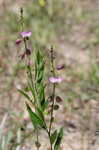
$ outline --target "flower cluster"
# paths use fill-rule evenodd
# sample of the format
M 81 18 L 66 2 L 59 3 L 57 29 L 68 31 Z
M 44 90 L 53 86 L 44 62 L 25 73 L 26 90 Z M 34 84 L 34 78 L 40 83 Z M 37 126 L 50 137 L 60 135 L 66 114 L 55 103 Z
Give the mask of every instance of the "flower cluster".
M 63 81 L 64 79 L 61 77 L 50 77 L 49 80 L 51 83 L 59 83 Z M 58 65 L 56 68 L 57 70 L 61 70 L 64 69 L 65 65 L 64 67 L 64 64 L 60 64 L 62 65 Z
M 26 32 L 22 32 L 20 33 L 21 39 L 17 39 L 16 41 L 16 45 L 20 45 L 20 43 L 24 42 L 25 46 L 25 52 L 23 52 L 20 56 L 22 60 L 23 58 L 24 60 L 25 56 L 29 56 L 31 54 L 31 50 L 27 47 L 27 41 L 32 34 L 32 32 L 30 31 Z
M 16 45 L 18 45 L 23 41 L 24 38 L 25 39 L 29 38 L 32 34 L 32 32 L 30 31 L 26 31 L 28 32 L 21 32 L 20 34 L 21 36 L 23 39 L 18 39 L 16 41 Z

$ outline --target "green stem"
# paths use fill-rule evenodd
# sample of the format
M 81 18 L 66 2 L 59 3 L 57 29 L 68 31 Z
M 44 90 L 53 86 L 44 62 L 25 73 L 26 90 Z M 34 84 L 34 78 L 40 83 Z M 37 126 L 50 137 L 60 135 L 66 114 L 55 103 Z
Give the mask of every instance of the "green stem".
M 48 135 L 50 143 L 51 149 L 52 150 L 53 150 L 51 140 L 50 136 L 51 138 L 50 133 L 47 128 L 46 131 Z
M 38 131 L 38 127 L 37 129 L 37 143 L 39 143 L 39 138 Z M 37 150 L 39 150 L 39 146 L 37 146 Z
M 53 92 L 52 97 L 53 101 L 51 111 L 50 119 L 49 132 L 50 136 L 51 134 L 52 127 L 53 119 L 53 114 L 55 99 L 54 101 L 55 97 L 55 84 L 53 84 Z
M 56 84 L 55 83 L 53 84 L 52 97 L 53 101 L 51 109 L 50 119 L 49 132 L 48 130 L 49 135 L 49 139 L 51 136 L 52 127 L 53 121 L 53 113 L 54 109 L 55 97 L 55 92 Z M 53 77 L 55 77 L 55 73 L 54 62 L 53 49 L 53 47 L 51 47 L 51 64 L 52 70 L 51 71 L 53 75 Z M 50 140 L 51 150 L 52 150 L 52 144 Z

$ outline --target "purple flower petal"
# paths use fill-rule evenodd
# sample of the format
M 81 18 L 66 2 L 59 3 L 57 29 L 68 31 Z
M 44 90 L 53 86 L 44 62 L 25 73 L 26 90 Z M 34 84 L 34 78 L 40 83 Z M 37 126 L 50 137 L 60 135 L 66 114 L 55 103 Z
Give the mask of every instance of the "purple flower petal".
M 23 41 L 21 39 L 17 39 L 16 41 L 16 45 L 18 45 Z
M 58 65 L 56 68 L 57 70 L 61 70 L 65 68 L 65 65 L 63 63 L 62 65 Z
M 51 83 L 59 83 L 63 81 L 63 78 L 59 77 L 50 77 L 49 80 Z
M 20 34 L 23 38 L 30 37 L 32 33 L 33 32 L 28 31 L 30 32 L 21 32 Z

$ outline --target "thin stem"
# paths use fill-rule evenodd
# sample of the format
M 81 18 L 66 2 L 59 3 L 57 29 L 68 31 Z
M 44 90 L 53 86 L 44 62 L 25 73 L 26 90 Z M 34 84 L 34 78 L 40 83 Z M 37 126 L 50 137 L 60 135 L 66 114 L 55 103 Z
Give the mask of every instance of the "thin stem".
M 53 121 L 53 114 L 55 99 L 54 101 L 55 97 L 55 84 L 53 84 L 53 92 L 52 96 L 53 100 L 51 111 L 50 122 L 49 130 L 49 134 L 51 134 L 52 125 Z
M 23 38 L 25 51 L 28 49 L 27 46 L 26 38 Z
M 37 130 L 37 144 L 39 144 L 39 140 L 38 129 Z M 39 146 L 37 146 L 37 150 L 39 150 Z
M 34 89 L 34 85 L 32 77 L 31 68 L 29 69 L 29 73 L 28 77 L 30 80 L 32 84 L 32 88 Z M 25 51 L 28 49 L 27 44 L 27 42 L 25 38 L 23 38 Z M 28 61 L 30 61 L 30 57 L 28 57 Z M 30 66 L 26 65 L 27 69 L 28 69 L 28 67 Z M 34 97 L 35 100 L 35 95 L 33 95 Z
M 55 99 L 54 101 L 55 95 L 55 83 L 53 86 L 53 101 L 51 111 L 50 120 L 49 133 L 49 139 L 50 139 L 52 127 L 53 119 L 53 114 Z M 52 150 L 52 144 L 50 140 L 51 150 Z
M 24 25 L 24 21 L 23 12 L 23 8 L 20 8 L 20 16 L 21 20 L 20 18 L 21 26 L 21 30 L 23 33 Z
M 48 135 L 50 143 L 51 149 L 52 150 L 53 150 L 52 147 L 51 138 L 50 137 L 50 133 L 46 127 L 46 131 Z
M 49 134 L 49 138 L 50 138 L 52 129 L 53 119 L 53 113 L 55 100 L 55 92 L 56 84 L 55 83 L 53 84 L 52 97 L 53 101 L 52 104 L 50 118 L 50 122 L 48 134 Z M 51 47 L 51 64 L 52 70 L 51 71 L 53 75 L 53 77 L 55 77 L 55 73 L 54 62 L 53 49 L 53 47 Z M 52 144 L 50 140 L 51 150 L 52 150 Z

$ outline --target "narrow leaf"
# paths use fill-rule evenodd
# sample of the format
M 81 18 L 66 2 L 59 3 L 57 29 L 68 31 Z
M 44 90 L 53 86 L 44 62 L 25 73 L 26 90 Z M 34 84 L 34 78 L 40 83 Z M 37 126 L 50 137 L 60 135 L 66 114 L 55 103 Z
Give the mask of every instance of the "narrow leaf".
M 48 107 L 49 101 L 47 100 L 45 100 L 45 102 L 42 107 L 43 111 Z
M 39 115 L 41 119 L 42 117 L 43 122 L 44 120 L 44 115 L 41 109 L 37 108 L 38 115 Z
M 28 82 L 29 89 L 31 92 L 33 97 L 35 97 L 35 91 L 30 82 Z
M 57 137 L 57 130 L 55 130 L 52 134 L 50 138 L 51 142 L 52 145 L 55 141 Z
M 31 99 L 28 94 L 24 91 L 20 89 L 18 89 L 19 92 L 29 100 L 31 101 Z
M 61 128 L 58 134 L 56 141 L 54 145 L 54 150 L 59 150 L 61 142 L 63 135 L 63 128 Z
M 44 122 L 37 114 L 33 112 L 29 105 L 26 103 L 27 109 L 29 113 L 30 118 L 34 127 L 37 128 L 35 127 L 40 127 L 45 128 L 44 123 Z

